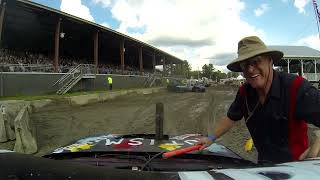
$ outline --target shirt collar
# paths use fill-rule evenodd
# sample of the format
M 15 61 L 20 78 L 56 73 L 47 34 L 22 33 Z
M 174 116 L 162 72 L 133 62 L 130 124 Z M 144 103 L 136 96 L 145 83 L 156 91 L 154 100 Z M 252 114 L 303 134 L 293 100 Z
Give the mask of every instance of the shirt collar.
M 278 72 L 274 70 L 273 71 L 273 79 L 272 84 L 270 90 L 270 97 L 273 97 L 280 98 L 280 76 Z

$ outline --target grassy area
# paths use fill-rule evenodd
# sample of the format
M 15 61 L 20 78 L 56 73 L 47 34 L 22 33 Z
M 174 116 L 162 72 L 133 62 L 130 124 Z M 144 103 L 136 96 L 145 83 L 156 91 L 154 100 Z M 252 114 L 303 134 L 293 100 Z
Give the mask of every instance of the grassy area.
M 45 99 L 58 99 L 66 97 L 75 96 L 84 95 L 100 93 L 105 93 L 110 91 L 107 90 L 99 90 L 95 91 L 89 91 L 75 92 L 67 93 L 63 95 L 58 95 L 54 94 L 48 95 L 37 95 L 33 96 L 21 95 L 5 97 L 0 97 L 0 101 L 7 100 L 24 100 L 29 101 Z M 113 89 L 112 92 L 115 92 L 123 90 L 127 90 L 138 89 L 136 88 L 132 88 L 128 89 Z

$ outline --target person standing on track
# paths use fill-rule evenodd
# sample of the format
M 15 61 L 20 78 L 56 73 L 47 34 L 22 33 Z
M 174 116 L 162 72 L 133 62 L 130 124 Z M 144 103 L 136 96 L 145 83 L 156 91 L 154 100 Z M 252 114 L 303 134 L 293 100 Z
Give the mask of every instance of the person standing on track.
M 110 74 L 107 78 L 107 82 L 109 87 L 109 90 L 112 91 L 112 86 L 113 80 L 111 75 Z

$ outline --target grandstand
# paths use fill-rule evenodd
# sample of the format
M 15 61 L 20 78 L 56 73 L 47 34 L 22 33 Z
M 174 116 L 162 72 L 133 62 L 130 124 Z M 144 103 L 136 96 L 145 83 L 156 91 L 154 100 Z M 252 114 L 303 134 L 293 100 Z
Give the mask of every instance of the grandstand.
M 163 68 L 162 75 L 173 75 L 173 72 L 167 72 L 168 69 L 179 68 L 183 61 L 176 57 L 148 44 L 116 31 L 57 10 L 26 0 L 0 0 L 0 84 L 1 96 L 20 94 L 37 94 L 48 93 L 52 88 L 47 89 L 64 75 L 63 74 L 73 70 L 81 64 L 86 64 L 89 66 L 80 66 L 94 68 L 93 74 L 115 74 L 118 78 L 120 75 L 141 76 L 151 76 L 156 71 L 155 67 L 160 64 Z M 21 86 L 21 81 L 28 82 L 27 76 L 34 75 L 35 72 L 44 74 L 38 74 L 37 78 L 42 77 L 47 80 L 40 79 L 36 82 L 28 83 L 43 88 L 31 88 L 26 91 L 26 88 Z M 96 75 L 86 83 L 97 85 L 99 75 Z M 100 82 L 100 88 L 103 88 L 103 82 Z
M 269 46 L 270 49 L 275 49 L 280 50 L 284 53 L 284 57 L 276 64 L 274 65 L 280 67 L 280 70 L 285 71 L 289 73 L 295 73 L 301 75 L 311 82 L 318 82 L 320 79 L 320 51 L 304 46 Z

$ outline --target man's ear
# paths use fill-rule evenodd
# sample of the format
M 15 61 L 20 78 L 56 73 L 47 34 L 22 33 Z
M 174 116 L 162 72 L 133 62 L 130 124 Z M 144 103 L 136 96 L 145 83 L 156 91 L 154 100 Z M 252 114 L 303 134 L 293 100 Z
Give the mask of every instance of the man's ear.
M 269 58 L 270 62 L 269 62 L 272 67 L 273 63 L 273 58 L 271 57 Z

